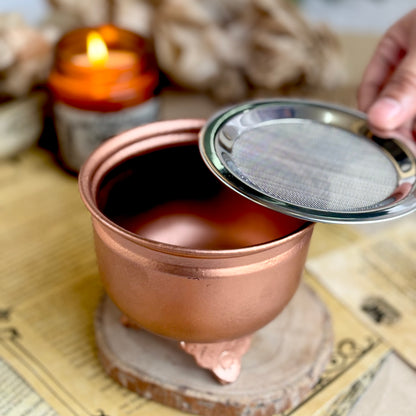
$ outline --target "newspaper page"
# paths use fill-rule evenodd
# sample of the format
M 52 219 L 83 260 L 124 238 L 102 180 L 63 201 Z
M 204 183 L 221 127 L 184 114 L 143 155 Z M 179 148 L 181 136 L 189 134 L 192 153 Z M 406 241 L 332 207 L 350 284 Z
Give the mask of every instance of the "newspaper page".
M 346 305 L 367 325 L 391 344 L 398 353 L 412 366 L 416 367 L 416 255 L 416 214 L 411 214 L 402 218 L 381 224 L 368 225 L 359 231 L 364 230 L 363 238 L 355 244 L 312 257 L 307 263 L 307 269 L 335 296 Z
M 5 161 L 0 164 L 1 225 L 0 231 L 0 413 L 4 416 L 132 416 L 171 416 L 183 414 L 176 410 L 146 399 L 122 387 L 105 374 L 98 359 L 94 337 L 94 314 L 103 292 L 96 265 L 89 214 L 80 200 L 76 179 L 60 169 L 45 151 L 34 149 L 11 161 Z M 319 295 L 331 313 L 334 335 L 334 350 L 332 359 L 316 387 L 299 407 L 285 413 L 293 415 L 345 415 L 371 381 L 379 366 L 390 352 L 390 347 L 373 331 L 364 325 L 309 274 L 305 274 L 305 280 Z M 312 248 L 313 257 L 320 259 L 327 247 L 341 251 L 358 238 L 354 231 L 350 233 L 341 227 L 335 230 L 318 229 Z

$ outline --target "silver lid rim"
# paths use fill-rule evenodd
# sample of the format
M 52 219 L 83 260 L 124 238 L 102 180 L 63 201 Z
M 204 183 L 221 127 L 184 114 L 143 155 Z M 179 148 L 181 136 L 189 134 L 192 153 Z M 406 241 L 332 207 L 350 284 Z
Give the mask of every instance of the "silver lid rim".
M 233 190 L 255 202 L 273 210 L 295 217 L 314 222 L 333 223 L 366 223 L 383 221 L 401 217 L 416 210 L 416 161 L 415 156 L 403 142 L 397 139 L 382 139 L 372 134 L 367 124 L 366 115 L 360 111 L 345 107 L 316 100 L 292 99 L 286 98 L 282 99 L 270 99 L 249 101 L 242 104 L 230 107 L 215 114 L 209 119 L 200 132 L 199 137 L 199 147 L 202 159 L 214 175 Z M 373 140 L 378 146 L 382 146 L 384 151 L 389 152 L 389 146 L 400 152 L 402 160 L 394 160 L 395 164 L 410 166 L 404 175 L 399 165 L 398 172 L 398 185 L 407 184 L 405 194 L 391 194 L 391 202 L 381 201 L 378 207 L 351 211 L 326 211 L 292 204 L 282 200 L 275 199 L 250 186 L 229 170 L 217 155 L 215 143 L 218 131 L 232 118 L 240 114 L 262 106 L 272 106 L 271 105 L 302 109 L 307 111 L 312 109 L 316 116 L 320 112 L 335 112 L 339 118 L 344 115 L 350 122 L 352 118 L 358 122 L 352 126 L 346 121 L 342 128 L 349 128 L 355 134 L 359 134 Z M 395 157 L 392 153 L 391 157 Z

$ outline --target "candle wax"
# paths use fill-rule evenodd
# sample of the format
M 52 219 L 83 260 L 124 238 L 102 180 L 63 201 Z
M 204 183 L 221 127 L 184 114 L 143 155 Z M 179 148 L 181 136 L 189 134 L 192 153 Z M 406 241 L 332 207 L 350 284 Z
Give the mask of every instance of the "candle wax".
M 121 68 L 133 65 L 138 61 L 137 55 L 132 52 L 120 50 L 108 50 L 108 60 L 103 64 L 97 64 L 91 63 L 86 53 L 74 55 L 71 59 L 72 63 L 78 66 L 88 68 L 103 68 L 114 69 Z

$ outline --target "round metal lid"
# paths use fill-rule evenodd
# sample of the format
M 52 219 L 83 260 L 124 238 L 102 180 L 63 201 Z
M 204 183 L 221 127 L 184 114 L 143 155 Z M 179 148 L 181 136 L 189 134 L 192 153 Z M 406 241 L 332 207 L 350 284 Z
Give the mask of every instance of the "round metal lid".
M 280 99 L 249 102 L 235 106 L 215 115 L 209 120 L 200 133 L 200 150 L 205 163 L 217 177 L 234 190 L 254 201 L 279 212 L 311 221 L 338 223 L 371 222 L 395 218 L 416 210 L 416 160 L 411 151 L 399 140 L 379 138 L 371 133 L 364 114 L 350 109 L 315 101 Z

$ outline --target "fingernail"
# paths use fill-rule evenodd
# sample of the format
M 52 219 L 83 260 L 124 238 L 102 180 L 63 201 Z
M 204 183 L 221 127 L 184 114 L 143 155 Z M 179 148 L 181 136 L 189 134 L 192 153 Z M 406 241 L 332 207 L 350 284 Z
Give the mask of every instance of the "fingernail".
M 375 119 L 379 122 L 384 124 L 389 121 L 395 118 L 399 114 L 402 109 L 402 106 L 400 102 L 392 98 L 388 97 L 383 97 L 376 101 L 373 105 L 369 110 L 368 114 L 370 119 Z

